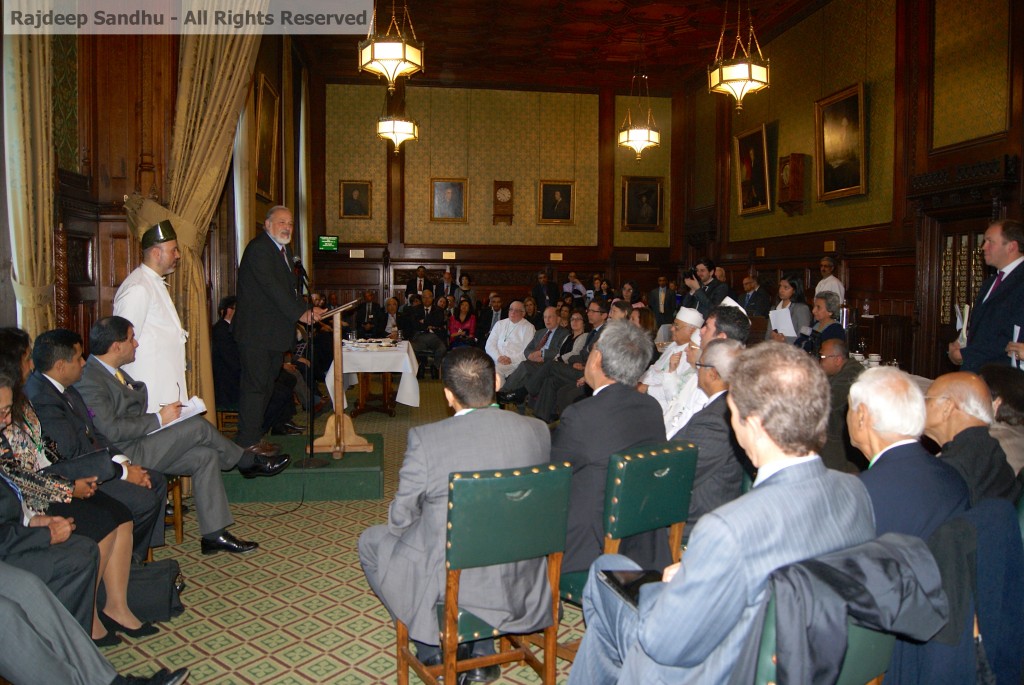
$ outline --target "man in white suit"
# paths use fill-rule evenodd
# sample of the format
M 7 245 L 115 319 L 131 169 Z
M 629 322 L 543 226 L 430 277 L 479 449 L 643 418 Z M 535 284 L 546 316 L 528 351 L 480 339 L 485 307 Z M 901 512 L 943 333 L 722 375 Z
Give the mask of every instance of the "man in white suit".
M 509 305 L 508 318 L 496 323 L 489 332 L 485 349 L 488 355 L 494 360 L 497 373 L 504 379 L 508 378 L 525 358 L 525 350 L 535 333 L 535 326 L 525 319 L 525 308 L 523 302 L 516 300 Z
M 780 343 L 765 343 L 742 352 L 733 371 L 727 402 L 737 439 L 759 471 L 751 492 L 704 515 L 695 527 L 682 563 L 666 568 L 662 581 L 642 587 L 637 608 L 626 603 L 599 577 L 599 571 L 637 569 L 629 559 L 615 555 L 603 555 L 592 566 L 583 598 L 587 630 L 569 677 L 570 685 L 614 683 L 708 683 L 726 683 L 750 639 L 759 639 L 760 609 L 768 594 L 767 576 L 781 566 L 865 542 L 875 536 L 870 497 L 856 477 L 826 469 L 817 453 L 824 440 L 829 404 L 828 384 L 819 366 L 797 348 Z
M 445 537 L 449 474 L 456 471 L 485 470 L 541 464 L 549 461 L 550 433 L 543 422 L 491 406 L 497 383 L 494 361 L 479 348 L 460 347 L 446 355 L 441 368 L 445 397 L 456 412 L 452 418 L 411 429 L 395 497 L 390 505 L 387 524 L 370 527 L 359 537 L 359 559 L 370 587 L 393 616 L 407 624 L 419 658 L 426 663 L 441 663 L 436 603 L 443 600 L 445 588 Z M 524 562 L 464 570 L 460 586 L 460 606 L 506 632 L 529 632 L 550 623 L 550 597 L 544 560 L 537 559 Z M 498 666 L 466 672 L 474 682 L 486 682 L 498 678 Z M 487 639 L 473 643 L 473 656 L 493 652 L 493 640 Z
M 175 232 L 170 221 L 163 221 L 146 230 L 141 239 L 142 264 L 128 275 L 117 290 L 113 304 L 113 314 L 132 322 L 140 348 L 134 362 L 126 365 L 124 370 L 137 380 L 145 383 L 149 391 L 148 412 L 158 412 L 163 404 L 189 400 L 185 376 L 185 342 L 187 337 L 169 293 L 165 277 L 174 272 L 180 259 Z

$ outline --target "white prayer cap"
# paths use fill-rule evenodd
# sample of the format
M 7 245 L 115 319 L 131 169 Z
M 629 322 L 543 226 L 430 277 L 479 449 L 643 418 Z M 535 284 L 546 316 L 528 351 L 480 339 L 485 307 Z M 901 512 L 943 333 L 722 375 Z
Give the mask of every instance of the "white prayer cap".
M 704 317 L 695 309 L 682 307 L 678 310 L 675 319 L 694 326 L 699 329 L 704 323 Z
M 725 306 L 734 307 L 740 309 L 746 316 L 748 312 L 737 302 L 727 295 L 721 302 L 719 306 Z

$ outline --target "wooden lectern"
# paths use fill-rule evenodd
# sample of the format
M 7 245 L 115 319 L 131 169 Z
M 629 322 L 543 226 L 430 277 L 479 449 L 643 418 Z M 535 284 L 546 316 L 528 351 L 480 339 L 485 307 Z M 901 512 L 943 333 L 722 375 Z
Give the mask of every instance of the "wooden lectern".
M 333 459 L 340 460 L 345 452 L 373 452 L 373 447 L 367 440 L 356 433 L 351 417 L 344 413 L 343 358 L 343 346 L 342 341 L 343 329 L 341 316 L 359 304 L 357 300 L 324 313 L 332 317 L 334 369 L 333 379 L 326 379 L 334 386 L 334 414 L 328 417 L 324 434 L 313 442 L 313 452 L 331 452 Z M 310 454 L 310 449 L 307 445 L 306 451 Z

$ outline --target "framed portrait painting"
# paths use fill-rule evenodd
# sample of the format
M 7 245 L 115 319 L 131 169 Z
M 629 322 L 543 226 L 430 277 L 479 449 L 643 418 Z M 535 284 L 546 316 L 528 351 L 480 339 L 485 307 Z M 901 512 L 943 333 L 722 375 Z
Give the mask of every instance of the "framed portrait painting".
M 431 179 L 431 221 L 452 222 L 467 222 L 466 200 L 467 196 L 467 179 L 445 178 Z
M 372 219 L 372 183 L 368 181 L 356 181 L 340 181 L 340 190 L 339 213 L 340 218 L 361 219 Z
M 734 137 L 734 155 L 736 171 L 738 210 L 739 216 L 771 211 L 769 187 L 769 175 L 766 126 L 762 125 L 742 133 Z
M 539 182 L 538 197 L 538 223 L 545 224 L 573 224 L 575 216 L 574 207 L 574 181 L 542 180 Z
M 815 102 L 815 162 L 818 200 L 823 201 L 865 194 L 867 186 L 866 171 L 864 114 L 864 83 L 858 83 Z
M 622 219 L 624 231 L 656 231 L 661 230 L 661 225 L 663 202 L 663 177 L 654 177 L 624 176 L 622 182 Z
M 261 73 L 257 97 L 256 188 L 256 193 L 268 201 L 275 202 L 276 198 L 278 139 L 279 96 L 265 75 Z

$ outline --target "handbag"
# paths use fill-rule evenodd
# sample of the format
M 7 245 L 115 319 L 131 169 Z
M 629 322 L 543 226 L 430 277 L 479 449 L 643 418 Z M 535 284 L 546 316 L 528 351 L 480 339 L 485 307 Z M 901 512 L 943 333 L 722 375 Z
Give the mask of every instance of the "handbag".
M 142 622 L 164 622 L 184 612 L 178 587 L 184 587 L 179 564 L 175 559 L 163 559 L 146 563 L 131 563 L 127 592 L 127 603 L 133 614 Z M 97 597 L 97 602 L 101 607 L 105 602 L 105 592 L 101 582 Z
M 44 468 L 41 472 L 62 477 L 71 481 L 96 476 L 100 483 L 119 478 L 121 474 L 120 466 L 113 462 L 108 449 L 103 449 L 71 458 L 51 459 L 51 465 Z M 47 457 L 55 456 L 47 450 Z

